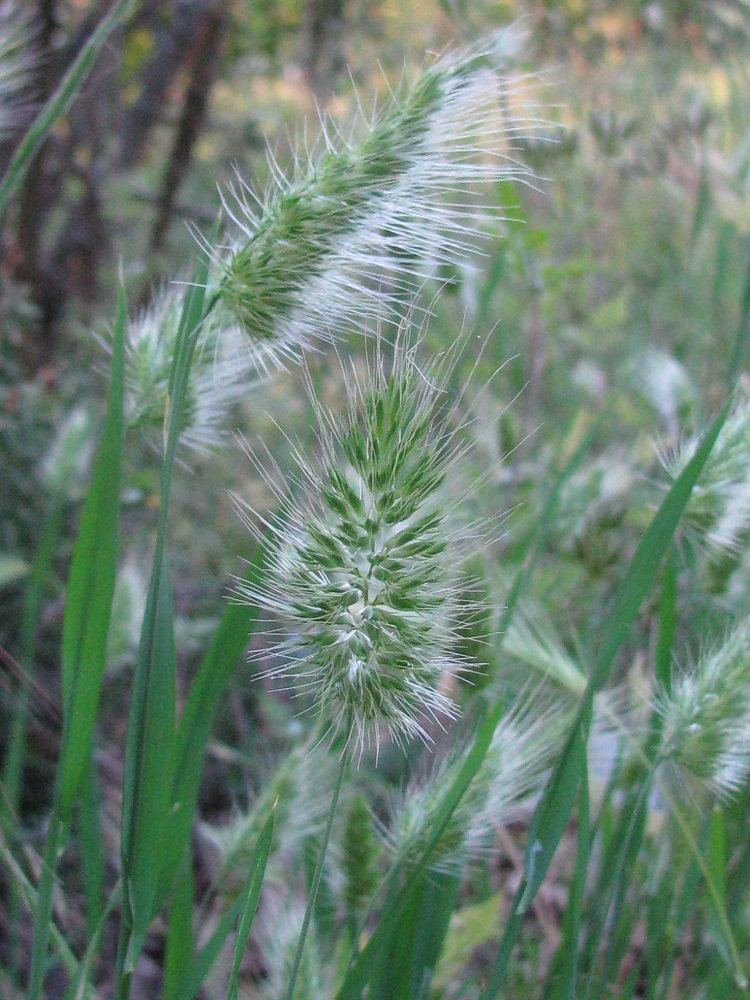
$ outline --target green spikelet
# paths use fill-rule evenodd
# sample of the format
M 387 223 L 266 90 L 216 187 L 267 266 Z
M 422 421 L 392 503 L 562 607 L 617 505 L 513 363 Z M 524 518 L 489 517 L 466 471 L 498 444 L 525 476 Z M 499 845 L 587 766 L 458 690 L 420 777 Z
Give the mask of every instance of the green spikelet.
M 347 915 L 355 920 L 362 914 L 371 898 L 377 884 L 377 862 L 379 854 L 379 846 L 375 833 L 372 814 L 366 798 L 361 792 L 356 792 L 352 798 L 346 818 L 343 837 L 342 852 L 342 864 L 345 880 L 344 899 Z

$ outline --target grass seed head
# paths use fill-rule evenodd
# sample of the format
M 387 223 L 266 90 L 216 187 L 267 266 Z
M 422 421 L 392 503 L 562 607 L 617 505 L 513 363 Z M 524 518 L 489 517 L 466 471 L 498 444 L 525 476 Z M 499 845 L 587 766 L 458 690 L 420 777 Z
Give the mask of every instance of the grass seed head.
M 730 632 L 723 643 L 710 649 L 690 668 L 675 674 L 669 690 L 658 689 L 653 704 L 662 721 L 660 759 L 671 765 L 683 784 L 697 783 L 721 798 L 728 798 L 740 792 L 750 772 L 750 619 L 745 619 Z
M 4 139 L 11 135 L 24 120 L 28 112 L 32 77 L 38 58 L 33 48 L 34 30 L 32 5 L 0 0 L 0 139 Z
M 416 737 L 429 740 L 428 726 L 457 712 L 444 690 L 446 678 L 460 666 L 455 625 L 462 608 L 460 569 L 462 550 L 472 531 L 461 522 L 457 508 L 460 499 L 454 491 L 462 451 L 436 370 L 424 373 L 417 364 L 416 351 L 397 343 L 392 364 L 387 364 L 379 343 L 363 383 L 354 375 L 348 382 L 348 417 L 323 410 L 313 397 L 319 425 L 319 462 L 297 453 L 296 495 L 271 525 L 275 541 L 265 582 L 259 587 L 238 586 L 238 594 L 268 610 L 285 624 L 285 633 L 276 650 L 282 662 L 267 673 L 292 679 L 299 692 L 311 694 L 319 710 L 339 729 L 345 730 L 360 749 L 378 739 L 383 726 L 399 741 Z
M 700 543 L 719 554 L 738 551 L 741 547 L 742 539 L 750 527 L 750 398 L 740 392 L 720 432 L 698 482 L 691 493 L 683 521 Z M 676 480 L 695 454 L 700 438 L 693 435 L 685 439 L 673 453 L 661 457 L 664 468 L 671 480 Z
M 450 818 L 431 855 L 430 866 L 439 871 L 460 872 L 465 864 L 485 858 L 495 829 L 517 820 L 541 791 L 555 754 L 561 747 L 565 734 L 565 718 L 553 708 L 540 712 L 527 704 L 505 714 L 498 723 L 485 758 Z M 461 746 L 433 767 L 427 777 L 414 783 L 394 810 L 394 822 L 384 837 L 388 849 L 398 858 L 417 861 L 433 835 L 446 791 L 463 767 L 469 746 Z
M 206 451 L 221 445 L 225 439 L 227 417 L 232 407 L 262 374 L 244 340 L 233 330 L 221 330 L 213 315 L 208 315 L 199 334 L 187 388 L 180 443 L 193 451 Z M 163 431 L 169 402 L 170 378 L 184 299 L 183 289 L 175 284 L 158 292 L 151 305 L 127 324 L 125 348 L 126 414 L 129 427 L 140 427 L 158 441 Z
M 345 323 L 368 329 L 442 266 L 452 267 L 475 251 L 477 238 L 490 209 L 484 207 L 477 188 L 505 180 L 530 177 L 530 172 L 513 157 L 514 138 L 535 128 L 533 123 L 515 116 L 509 95 L 515 84 L 501 79 L 488 65 L 487 53 L 476 51 L 432 60 L 413 84 L 402 80 L 382 110 L 355 122 L 347 138 L 332 121 L 322 120 L 320 138 L 311 150 L 298 151 L 288 176 L 270 159 L 274 184 L 260 200 L 240 180 L 224 203 L 237 228 L 229 249 L 216 253 L 222 314 L 242 328 L 254 344 L 263 346 L 283 364 L 318 341 L 331 339 Z

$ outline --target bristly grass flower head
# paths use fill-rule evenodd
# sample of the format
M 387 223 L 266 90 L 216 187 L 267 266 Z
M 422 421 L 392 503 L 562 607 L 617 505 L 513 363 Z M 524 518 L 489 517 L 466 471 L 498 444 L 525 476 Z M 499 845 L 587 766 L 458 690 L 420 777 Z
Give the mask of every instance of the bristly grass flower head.
M 198 339 L 187 388 L 180 439 L 182 445 L 195 451 L 207 451 L 220 445 L 225 439 L 227 417 L 232 407 L 262 375 L 245 341 L 235 330 L 220 330 L 215 317 L 210 313 L 204 320 Z M 170 377 L 184 299 L 184 289 L 178 284 L 159 290 L 150 306 L 127 324 L 125 346 L 126 417 L 131 428 L 140 427 L 151 437 L 160 440 L 168 408 Z
M 489 749 L 480 767 L 450 818 L 430 858 L 430 866 L 437 871 L 460 872 L 466 864 L 485 859 L 496 829 L 517 820 L 541 792 L 550 768 L 564 741 L 568 719 L 553 706 L 540 711 L 527 702 L 503 715 L 497 725 Z M 392 823 L 383 833 L 386 848 L 397 860 L 418 861 L 433 834 L 446 791 L 462 768 L 469 746 L 460 746 L 432 767 L 427 776 L 412 783 L 396 806 Z
M 320 340 L 330 340 L 345 323 L 367 330 L 407 293 L 419 288 L 441 265 L 454 266 L 475 251 L 478 234 L 491 209 L 483 204 L 477 188 L 504 180 L 529 179 L 532 173 L 513 157 L 514 139 L 534 129 L 533 122 L 512 112 L 515 81 L 502 80 L 491 66 L 492 51 L 479 49 L 433 59 L 413 84 L 405 80 L 392 93 L 384 108 L 360 115 L 346 138 L 332 120 L 321 121 L 321 135 L 311 148 L 299 149 L 288 175 L 269 157 L 274 184 L 260 200 L 240 180 L 224 203 L 237 228 L 229 249 L 213 252 L 219 280 L 219 307 L 227 322 L 238 324 L 255 344 L 266 344 L 270 355 L 284 363 Z
M 0 0 L 0 139 L 5 139 L 16 129 L 23 119 L 27 108 L 31 75 L 37 60 L 31 44 L 34 36 L 33 23 L 33 13 L 28 5 Z
M 461 664 L 454 628 L 462 607 L 460 579 L 461 547 L 472 532 L 458 517 L 455 481 L 464 449 L 452 424 L 453 411 L 445 402 L 439 366 L 423 372 L 417 363 L 416 350 L 397 343 L 392 364 L 387 365 L 379 342 L 370 360 L 364 386 L 355 375 L 348 379 L 348 415 L 343 423 L 337 413 L 324 411 L 315 399 L 321 457 L 315 465 L 299 452 L 295 499 L 281 489 L 282 512 L 268 523 L 275 541 L 265 582 L 258 588 L 238 583 L 238 596 L 256 603 L 280 619 L 288 632 L 277 645 L 281 663 L 267 674 L 293 678 L 299 691 L 309 693 L 324 716 L 360 749 L 377 741 L 382 726 L 398 741 L 417 737 L 429 741 L 428 725 L 457 713 L 444 688 L 449 677 Z M 245 507 L 247 523 L 253 528 L 252 513 Z M 263 460 L 251 455 L 262 470 Z
M 695 538 L 710 549 L 723 553 L 737 551 L 743 535 L 750 529 L 750 398 L 744 393 L 739 393 L 721 430 L 701 476 L 692 492 L 683 520 Z M 661 456 L 662 463 L 671 480 L 676 480 L 694 455 L 699 441 L 699 436 L 692 436 L 685 439 L 673 453 Z
M 739 793 L 750 773 L 750 619 L 745 619 L 731 631 L 723 642 L 710 649 L 690 668 L 675 674 L 669 688 L 657 689 L 653 705 L 661 720 L 661 738 L 659 758 L 672 767 L 684 786 L 696 785 L 703 786 L 720 798 L 727 798 Z

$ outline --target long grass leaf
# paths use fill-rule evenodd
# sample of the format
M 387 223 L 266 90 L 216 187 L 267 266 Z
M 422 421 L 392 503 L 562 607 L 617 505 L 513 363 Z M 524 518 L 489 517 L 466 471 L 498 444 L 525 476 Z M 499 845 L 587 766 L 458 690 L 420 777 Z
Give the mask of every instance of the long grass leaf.
M 244 903 L 236 934 L 232 965 L 225 1000 L 237 1000 L 239 971 L 258 904 L 268 858 L 273 838 L 274 820 L 274 811 L 272 810 L 259 837 L 256 845 L 242 896 Z
M 675 630 L 676 577 L 677 577 L 675 549 L 672 545 L 667 555 L 664 566 L 659 616 L 659 629 L 655 654 L 655 676 L 660 685 L 668 691 L 671 685 L 671 661 Z
M 119 490 L 124 430 L 123 426 L 125 295 L 121 286 L 113 335 L 110 391 L 103 434 L 76 541 L 67 589 L 62 640 L 63 701 L 63 737 L 52 811 L 48 827 L 35 915 L 28 1000 L 37 1000 L 41 992 L 46 959 L 48 931 L 52 916 L 52 899 L 58 851 L 71 819 L 74 803 L 90 753 L 104 666 L 116 571 Z
M 32 676 L 36 653 L 36 629 L 45 585 L 60 536 L 63 509 L 62 494 L 58 492 L 44 527 L 33 561 L 23 600 L 21 631 L 21 665 Z M 11 817 L 17 812 L 25 747 L 25 739 L 29 708 L 29 696 L 28 685 L 23 685 L 16 708 L 3 762 L 2 781 L 5 793 L 0 802 L 0 816 Z
M 84 774 L 81 790 L 81 803 L 78 818 L 82 852 L 82 867 L 86 905 L 87 922 L 89 929 L 97 925 L 101 916 L 104 894 L 104 878 L 103 835 L 100 818 L 101 800 L 95 763 L 91 756 Z
M 175 1000 L 181 982 L 192 961 L 194 944 L 193 937 L 194 897 L 195 890 L 192 857 L 185 856 L 184 862 L 178 874 L 171 903 L 167 931 L 163 984 L 162 988 L 164 1000 Z
M 163 862 L 168 853 L 167 838 L 173 775 L 175 731 L 175 668 L 173 622 L 167 548 L 169 503 L 175 454 L 180 435 L 190 369 L 204 309 L 208 262 L 204 254 L 197 265 L 184 302 L 177 333 L 175 352 L 170 377 L 161 478 L 161 494 L 154 557 L 135 670 L 128 721 L 124 767 L 121 843 L 124 905 L 117 962 L 116 989 L 121 996 L 128 996 L 129 980 L 155 909 L 160 905 L 159 886 Z
M 225 693 L 227 684 L 252 634 L 258 614 L 258 607 L 248 604 L 228 604 L 192 686 L 178 725 L 176 734 L 174 776 L 167 848 L 161 879 L 160 899 L 167 893 L 181 862 L 190 837 L 197 800 L 205 750 L 217 709 Z M 264 552 L 259 547 L 244 576 L 244 581 L 256 587 L 263 571 Z
M 563 931 L 563 938 L 560 948 L 562 964 L 558 989 L 554 996 L 560 1000 L 577 1000 L 577 985 L 579 958 L 579 944 L 586 880 L 589 863 L 591 844 L 591 830 L 588 774 L 585 747 L 579 745 L 579 751 L 583 756 L 581 763 L 581 775 L 578 817 L 578 839 L 575 869 L 568 900 Z
M 111 375 L 108 408 L 102 440 L 86 502 L 82 515 L 66 592 L 66 602 L 62 633 L 62 670 L 64 725 L 63 746 L 59 768 L 57 798 L 64 816 L 70 812 L 89 758 L 106 656 L 106 645 L 115 585 L 118 535 L 119 499 L 124 431 L 123 416 L 124 370 L 124 335 L 126 320 L 125 292 L 121 286 L 113 334 Z
M 259 836 L 251 861 L 244 892 L 240 894 L 233 904 L 222 916 L 216 928 L 195 957 L 180 985 L 177 1000 L 194 1000 L 224 945 L 235 924 L 249 908 L 255 893 L 255 887 L 261 888 L 272 840 L 274 816 L 272 811 Z
M 63 1000 L 83 1000 L 94 994 L 89 985 L 89 979 L 94 962 L 101 943 L 101 939 L 105 928 L 115 906 L 121 899 L 121 890 L 122 882 L 118 880 L 105 907 L 100 915 L 98 922 L 91 935 L 87 947 L 76 972 L 72 977 L 64 996 Z
M 596 690 L 600 689 L 607 679 L 615 658 L 638 614 L 641 605 L 653 585 L 661 562 L 671 543 L 686 505 L 726 418 L 731 401 L 728 400 L 715 420 L 703 437 L 693 457 L 670 489 L 638 546 L 627 572 L 617 592 L 611 612 L 607 617 L 607 631 L 592 670 L 592 681 Z
M 39 113 L 16 150 L 0 185 L 0 218 L 2 217 L 9 201 L 17 191 L 34 157 L 39 150 L 53 124 L 68 111 L 112 33 L 127 16 L 135 0 L 118 0 L 89 38 L 66 73 L 56 90 Z
M 125 960 L 125 971 L 132 971 L 152 917 L 163 852 L 169 807 L 173 758 L 175 706 L 175 659 L 171 592 L 167 554 L 162 552 L 162 570 L 158 576 L 156 602 L 146 613 L 145 641 L 140 648 L 133 689 L 126 746 L 123 800 L 122 860 L 125 904 L 128 910 L 129 938 Z
M 747 268 L 739 312 L 739 318 L 733 351 L 727 375 L 727 384 L 730 389 L 735 385 L 743 365 L 747 360 L 748 341 L 750 340 L 750 263 Z M 745 244 L 750 248 L 750 239 Z

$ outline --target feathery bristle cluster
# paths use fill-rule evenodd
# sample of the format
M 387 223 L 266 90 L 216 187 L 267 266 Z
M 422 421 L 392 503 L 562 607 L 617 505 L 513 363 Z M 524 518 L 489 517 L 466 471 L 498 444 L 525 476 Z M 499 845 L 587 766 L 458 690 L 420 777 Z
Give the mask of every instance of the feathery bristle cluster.
M 33 37 L 33 13 L 28 5 L 25 10 L 23 5 L 6 0 L 0 3 L 0 139 L 5 139 L 16 129 L 22 120 L 27 106 L 27 94 L 36 60 L 31 44 Z
M 496 829 L 518 819 L 524 809 L 541 792 L 550 766 L 564 739 L 566 719 L 553 709 L 536 714 L 527 707 L 507 713 L 499 722 L 484 760 L 447 824 L 430 858 L 430 867 L 440 871 L 459 871 L 468 863 L 485 857 Z M 425 780 L 414 784 L 407 792 L 395 811 L 393 824 L 384 834 L 387 847 L 398 858 L 417 860 L 432 837 L 446 792 L 463 766 L 468 748 L 461 747 L 435 766 Z
M 396 739 L 429 737 L 425 724 L 456 713 L 440 686 L 458 664 L 453 627 L 461 603 L 459 581 L 460 543 L 468 531 L 460 528 L 446 478 L 463 451 L 449 425 L 452 413 L 441 407 L 440 391 L 430 378 L 440 379 L 440 372 L 421 373 L 415 351 L 397 343 L 390 373 L 378 345 L 364 388 L 356 379 L 348 385 L 349 413 L 344 425 L 337 414 L 322 411 L 316 402 L 322 458 L 314 468 L 298 453 L 304 495 L 286 504 L 286 509 L 270 526 L 277 539 L 265 584 L 253 589 L 239 583 L 238 594 L 277 614 L 292 635 L 278 644 L 283 663 L 268 673 L 294 677 L 301 692 L 309 692 L 323 714 L 352 738 L 361 750 L 384 725 Z
M 240 231 L 229 253 L 217 256 L 221 312 L 244 329 L 253 342 L 272 346 L 280 362 L 296 358 L 303 349 L 336 335 L 343 322 L 367 329 L 408 292 L 412 295 L 440 264 L 454 265 L 475 250 L 478 232 L 487 213 L 477 196 L 476 185 L 530 176 L 529 171 L 512 158 L 513 140 L 534 125 L 508 116 L 510 84 L 489 69 L 483 52 L 437 60 L 427 67 L 414 85 L 402 84 L 382 111 L 355 123 L 347 140 L 332 122 L 322 121 L 322 135 L 313 149 L 299 155 L 288 178 L 271 158 L 275 186 L 255 208 L 248 202 L 253 193 L 240 181 L 225 207 Z
M 739 395 L 726 419 L 698 482 L 694 488 L 687 506 L 683 521 L 704 544 L 722 552 L 738 550 L 743 535 L 750 527 L 750 400 L 744 395 Z M 694 455 L 700 439 L 695 436 L 684 441 L 673 455 L 662 456 L 662 462 L 667 473 L 673 480 L 677 478 Z
M 204 321 L 198 339 L 187 388 L 180 439 L 182 444 L 197 451 L 208 450 L 223 443 L 228 412 L 260 375 L 245 341 L 236 331 L 219 329 L 214 317 L 210 314 Z M 157 435 L 162 434 L 169 401 L 170 374 L 176 346 L 184 297 L 182 289 L 174 285 L 159 291 L 150 307 L 127 325 L 125 348 L 126 415 L 130 427 L 140 427 Z
M 706 787 L 719 797 L 727 798 L 740 791 L 750 772 L 750 619 L 746 619 L 731 631 L 724 642 L 706 653 L 691 668 L 675 675 L 669 690 L 662 689 L 656 692 L 654 707 L 661 719 L 660 759 L 671 764 L 683 779 L 690 779 Z
M 517 610 L 510 625 L 502 638 L 502 652 L 534 668 L 544 677 L 549 678 L 575 697 L 580 697 L 586 689 L 587 678 L 580 666 L 568 653 L 553 626 L 539 610 L 524 606 Z
M 334 767 L 329 755 L 321 750 L 307 747 L 296 747 L 283 759 L 247 813 L 237 815 L 228 825 L 210 830 L 210 835 L 219 854 L 220 880 L 225 889 L 239 889 L 244 883 L 247 867 L 261 831 L 271 811 L 274 810 L 274 855 L 283 858 L 285 865 L 298 861 L 305 842 L 320 835 L 324 826 L 327 806 L 334 782 Z
M 261 917 L 258 941 L 263 959 L 265 977 L 256 994 L 261 1000 L 277 1000 L 286 996 L 291 972 L 304 918 L 304 906 L 293 899 L 284 902 L 274 901 L 265 910 Z M 334 985 L 331 981 L 331 970 L 335 963 L 325 962 L 314 921 L 310 926 L 292 1000 L 326 1000 L 335 995 Z

